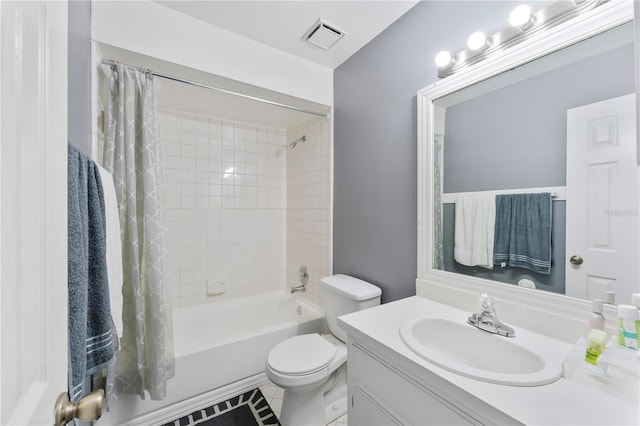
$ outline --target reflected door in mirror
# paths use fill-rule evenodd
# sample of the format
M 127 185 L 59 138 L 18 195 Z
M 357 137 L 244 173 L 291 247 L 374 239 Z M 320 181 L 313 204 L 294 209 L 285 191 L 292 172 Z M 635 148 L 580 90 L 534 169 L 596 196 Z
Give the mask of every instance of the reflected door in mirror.
M 567 110 L 567 263 L 574 256 L 581 256 L 584 262 L 572 262 L 566 269 L 566 295 L 589 299 L 597 298 L 604 300 L 606 291 L 615 291 L 617 303 L 631 303 L 631 293 L 636 292 L 640 278 L 638 259 L 640 254 L 638 237 L 640 229 L 638 184 L 640 180 L 640 172 L 636 162 L 635 111 L 635 95 L 632 94 Z

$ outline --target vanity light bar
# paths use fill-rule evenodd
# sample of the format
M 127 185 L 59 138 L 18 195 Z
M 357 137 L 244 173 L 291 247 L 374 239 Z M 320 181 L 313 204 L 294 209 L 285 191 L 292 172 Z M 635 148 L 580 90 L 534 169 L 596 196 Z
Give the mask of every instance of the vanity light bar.
M 454 53 L 445 50 L 440 52 L 436 56 L 436 63 L 439 77 L 445 77 L 451 75 L 460 69 L 474 64 L 486 58 L 494 52 L 503 50 L 525 39 L 533 34 L 564 22 L 586 11 L 595 8 L 609 0 L 577 0 L 571 1 L 561 0 L 551 4 L 546 8 L 533 13 L 528 5 L 521 5 L 514 8 L 509 17 L 510 24 L 490 35 L 485 34 L 479 31 L 473 33 L 469 38 L 467 47 L 461 49 Z

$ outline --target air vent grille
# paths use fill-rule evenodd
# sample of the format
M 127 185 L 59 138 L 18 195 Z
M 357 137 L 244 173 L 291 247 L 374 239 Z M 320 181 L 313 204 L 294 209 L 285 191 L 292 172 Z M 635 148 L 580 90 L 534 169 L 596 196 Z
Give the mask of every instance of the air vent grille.
M 345 34 L 345 33 L 326 23 L 321 20 L 319 20 L 308 30 L 302 38 L 308 42 L 325 50 L 327 50 L 337 43 Z

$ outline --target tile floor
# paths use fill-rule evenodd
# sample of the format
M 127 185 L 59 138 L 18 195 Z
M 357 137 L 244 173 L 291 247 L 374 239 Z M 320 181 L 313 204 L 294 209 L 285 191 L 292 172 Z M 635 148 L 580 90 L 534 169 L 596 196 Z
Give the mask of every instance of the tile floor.
M 280 414 L 282 405 L 284 390 L 281 388 L 271 383 L 260 386 L 261 393 L 262 392 L 273 411 L 279 418 Z M 347 415 L 346 414 L 339 418 L 335 421 L 328 424 L 328 426 L 348 426 Z

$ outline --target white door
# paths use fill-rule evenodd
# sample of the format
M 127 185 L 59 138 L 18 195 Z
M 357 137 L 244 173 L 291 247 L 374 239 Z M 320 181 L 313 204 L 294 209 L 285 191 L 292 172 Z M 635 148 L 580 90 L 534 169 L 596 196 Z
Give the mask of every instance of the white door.
M 66 194 L 67 132 L 67 2 L 23 1 L 12 2 L 2 0 L 0 6 L 0 242 L 0 425 L 53 425 L 53 408 L 58 394 L 67 390 L 67 198 Z
M 640 283 L 639 250 L 639 195 L 640 170 L 636 162 L 635 96 L 633 94 L 567 110 L 567 198 L 566 295 L 589 299 L 598 298 L 603 299 L 607 290 L 616 291 L 616 303 L 630 303 L 630 294 L 638 292 Z M 584 261 L 574 257 L 575 264 L 570 263 L 572 256 L 579 256 Z

